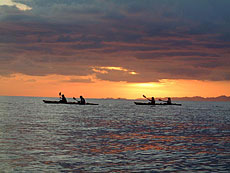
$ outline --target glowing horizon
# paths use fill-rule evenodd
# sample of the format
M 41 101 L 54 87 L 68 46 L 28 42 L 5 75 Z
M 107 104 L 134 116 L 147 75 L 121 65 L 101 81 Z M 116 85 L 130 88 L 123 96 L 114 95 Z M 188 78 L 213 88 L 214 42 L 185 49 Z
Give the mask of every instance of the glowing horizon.
M 186 80 L 161 80 L 160 82 L 144 83 L 111 82 L 98 80 L 91 76 L 78 78 L 71 76 L 56 75 L 42 76 L 38 77 L 19 74 L 16 74 L 10 77 L 1 77 L 1 82 L 0 86 L 1 88 L 0 95 L 11 96 L 27 96 L 50 97 L 58 97 L 58 93 L 61 92 L 65 94 L 69 98 L 73 97 L 77 97 L 81 95 L 87 98 L 122 98 L 131 99 L 142 98 L 143 93 L 149 97 L 185 97 L 192 97 L 196 96 L 207 97 L 216 97 L 222 95 L 230 96 L 230 92 L 228 86 L 230 82 L 212 82 L 208 81 Z M 17 85 L 13 85 L 16 81 Z

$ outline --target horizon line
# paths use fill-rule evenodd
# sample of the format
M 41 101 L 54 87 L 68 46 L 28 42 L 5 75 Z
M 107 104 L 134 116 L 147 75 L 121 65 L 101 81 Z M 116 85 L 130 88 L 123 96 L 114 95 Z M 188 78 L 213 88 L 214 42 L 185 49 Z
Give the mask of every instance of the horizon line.
M 180 99 L 187 98 L 196 98 L 209 99 L 213 99 L 223 97 L 230 98 L 230 94 L 229 96 L 225 95 L 221 95 L 217 96 L 211 96 L 207 97 L 199 96 L 180 96 L 182 97 L 174 96 L 169 97 L 172 98 L 176 98 Z M 118 97 L 116 98 L 112 97 L 96 98 L 85 97 L 85 98 L 90 99 L 107 99 L 122 100 L 147 100 L 144 98 L 128 98 Z M 43 96 L 33 96 L 17 95 L 19 96 L 15 95 L 0 95 L 0 97 L 39 97 L 43 98 L 41 97 L 48 98 L 58 98 L 60 97 L 47 96 L 49 97 Z M 170 98 L 168 97 L 154 97 L 157 98 Z M 73 98 L 71 97 L 65 97 L 68 98 Z

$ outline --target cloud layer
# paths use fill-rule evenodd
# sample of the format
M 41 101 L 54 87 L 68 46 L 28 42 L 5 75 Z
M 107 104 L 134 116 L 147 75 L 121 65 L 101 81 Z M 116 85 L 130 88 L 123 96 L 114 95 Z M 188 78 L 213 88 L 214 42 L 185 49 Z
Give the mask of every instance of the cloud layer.
M 201 1 L 195 0 L 173 0 L 94 0 L 90 1 L 84 0 L 64 0 L 66 1 L 54 0 L 50 1 L 44 0 L 15 0 L 14 3 L 19 3 L 31 8 L 30 10 L 20 10 L 18 7 L 5 5 L 0 7 L 0 75 L 9 75 L 15 73 L 20 73 L 37 76 L 53 74 L 80 76 L 86 76 L 93 75 L 102 80 L 136 82 L 153 82 L 162 79 L 186 79 L 209 80 L 230 80 L 230 0 L 224 0 L 220 1 L 212 0 L 205 0 Z M 107 70 L 107 74 L 95 71 L 95 67 L 120 67 L 128 71 L 113 69 Z M 135 72 L 135 75 L 128 72 Z

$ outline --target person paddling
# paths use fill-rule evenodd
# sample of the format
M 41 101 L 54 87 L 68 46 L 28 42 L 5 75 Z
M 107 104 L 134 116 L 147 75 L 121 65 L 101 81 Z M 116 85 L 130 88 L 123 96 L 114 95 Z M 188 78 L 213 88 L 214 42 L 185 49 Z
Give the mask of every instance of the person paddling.
M 170 96 L 167 101 L 166 101 L 159 99 L 159 101 L 167 102 L 164 104 L 171 105 L 172 104 Z
M 86 102 L 84 98 L 82 97 L 84 96 L 80 96 L 80 101 L 78 101 L 74 96 L 73 99 L 77 101 L 78 104 L 86 104 Z
M 172 104 L 171 99 L 172 98 L 168 98 L 167 103 L 169 105 L 171 105 Z
M 151 104 L 155 105 L 155 98 L 153 96 L 150 101 L 151 103 Z
M 82 97 L 84 96 L 80 96 L 80 104 L 86 104 L 86 102 L 84 98 Z
M 65 96 L 64 95 L 63 93 L 61 96 L 61 100 L 58 102 L 63 103 L 67 103 L 67 100 Z
M 143 97 L 150 101 L 151 104 L 154 105 L 155 105 L 155 98 L 153 96 L 151 99 L 147 98 L 144 94 Z

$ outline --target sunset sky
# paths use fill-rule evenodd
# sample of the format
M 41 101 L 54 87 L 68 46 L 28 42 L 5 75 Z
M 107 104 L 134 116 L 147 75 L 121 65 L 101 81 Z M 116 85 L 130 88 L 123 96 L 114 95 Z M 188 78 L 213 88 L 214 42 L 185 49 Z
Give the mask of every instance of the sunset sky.
M 81 95 L 91 98 L 105 98 L 109 97 L 118 98 L 139 98 L 143 95 L 159 97 L 175 97 L 194 96 L 213 97 L 221 95 L 230 95 L 230 0 L 0 0 L 0 95 L 19 96 L 49 96 L 56 97 L 61 90 L 68 97 L 77 97 Z

